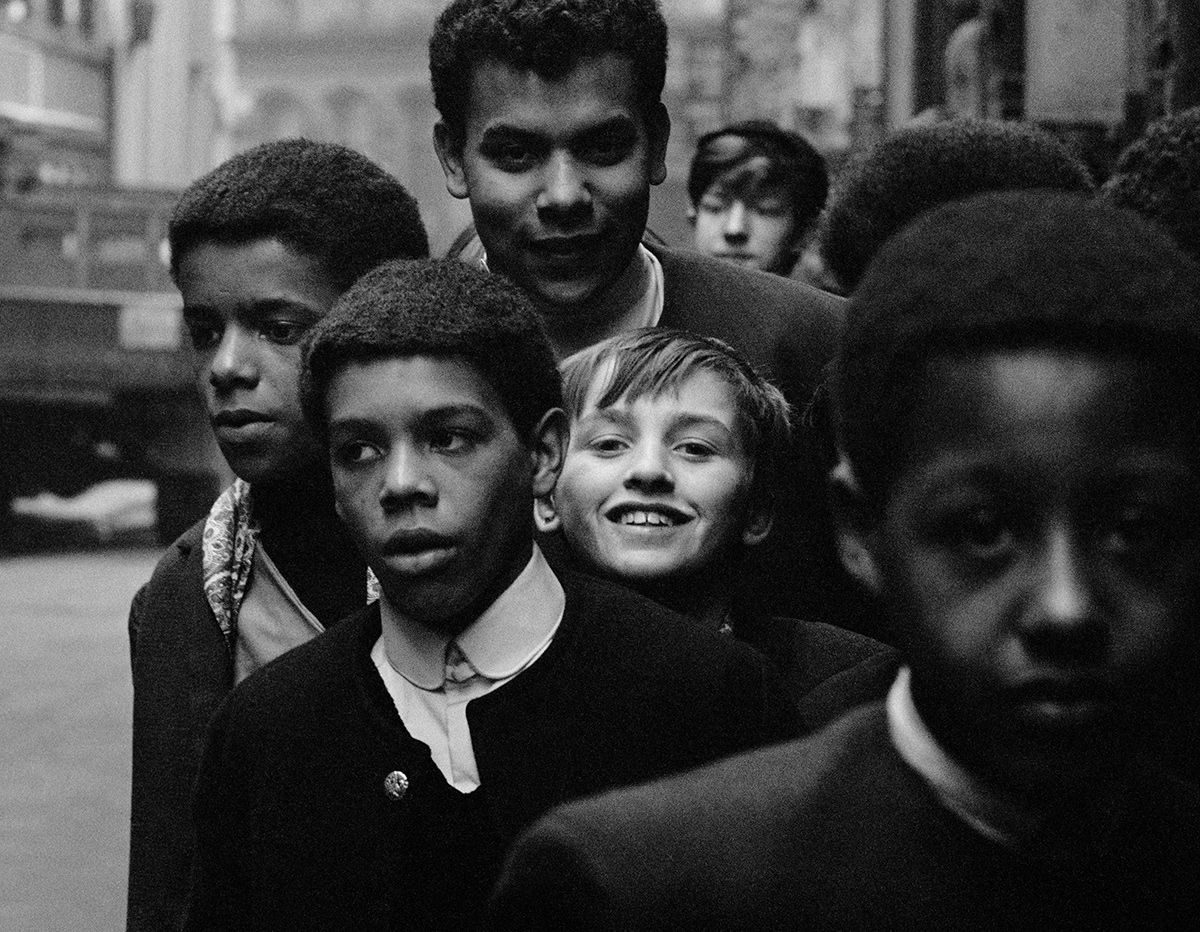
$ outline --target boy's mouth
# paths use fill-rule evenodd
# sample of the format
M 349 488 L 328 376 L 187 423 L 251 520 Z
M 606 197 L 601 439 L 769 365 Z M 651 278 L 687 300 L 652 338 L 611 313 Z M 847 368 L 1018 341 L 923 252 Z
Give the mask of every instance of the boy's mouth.
M 609 520 L 620 525 L 630 527 L 673 527 L 689 522 L 692 518 L 681 511 L 668 506 L 622 505 L 612 509 L 605 515 Z

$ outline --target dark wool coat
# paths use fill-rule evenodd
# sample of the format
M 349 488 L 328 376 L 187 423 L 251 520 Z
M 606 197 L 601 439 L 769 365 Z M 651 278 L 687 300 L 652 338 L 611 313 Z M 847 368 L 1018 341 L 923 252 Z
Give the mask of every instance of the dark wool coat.
M 130 851 L 127 927 L 132 932 L 161 932 L 182 927 L 195 847 L 190 812 L 191 793 L 209 721 L 233 685 L 233 659 L 202 590 L 201 541 L 204 521 L 199 521 L 166 550 L 151 579 L 134 597 L 129 620 L 133 683 L 133 734 Z
M 751 753 L 666 781 L 562 807 L 537 824 L 514 848 L 493 901 L 494 928 L 506 930 L 757 930 L 1162 929 L 1191 928 L 1200 905 L 1200 790 L 1159 771 L 1147 773 L 1102 841 L 1022 858 L 983 837 L 941 806 L 925 782 L 901 760 L 890 742 L 884 706 L 875 703 L 856 710 L 812 738 Z
M 521 829 L 558 802 L 683 770 L 745 749 L 788 738 L 796 733 L 795 708 L 769 663 L 751 648 L 716 634 L 623 589 L 569 573 L 562 578 L 567 604 L 557 636 L 535 665 L 502 687 L 469 703 L 468 718 L 482 785 L 481 805 L 471 812 L 447 799 L 444 779 L 430 765 L 428 748 L 408 735 L 369 655 L 381 631 L 378 606 L 369 606 L 317 639 L 291 651 L 240 683 L 216 717 L 197 785 L 195 808 L 200 871 L 190 928 L 368 929 L 431 928 L 479 920 L 486 893 L 499 869 L 501 853 Z M 394 770 L 404 772 L 411 784 L 399 801 L 385 793 L 385 780 Z

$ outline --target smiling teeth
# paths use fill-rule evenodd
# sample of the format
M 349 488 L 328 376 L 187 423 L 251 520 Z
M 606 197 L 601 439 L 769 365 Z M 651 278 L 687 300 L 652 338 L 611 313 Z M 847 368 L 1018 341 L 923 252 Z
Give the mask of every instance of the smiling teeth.
M 621 515 L 620 524 L 627 525 L 672 526 L 675 522 L 666 515 L 659 512 L 643 511 L 630 511 Z

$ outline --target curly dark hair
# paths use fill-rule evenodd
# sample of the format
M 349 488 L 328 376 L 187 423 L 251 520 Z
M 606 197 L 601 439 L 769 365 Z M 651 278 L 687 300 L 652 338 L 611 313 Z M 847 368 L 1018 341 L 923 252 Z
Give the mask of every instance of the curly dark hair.
M 1165 117 L 1153 123 L 1140 138 L 1128 147 L 1119 157 L 1116 170 L 1102 188 L 1102 195 L 1113 203 L 1132 209 L 1166 228 L 1184 250 L 1200 260 L 1200 106 Z
M 327 439 L 325 399 L 331 377 L 347 363 L 417 355 L 464 358 L 479 371 L 499 395 L 523 442 L 532 442 L 534 429 L 546 412 L 562 406 L 561 380 L 554 355 L 540 319 L 523 292 L 500 275 L 491 275 L 451 259 L 388 262 L 366 273 L 336 302 L 332 310 L 307 333 L 302 349 L 301 402 L 306 418 L 318 436 Z
M 429 253 L 427 236 L 416 201 L 396 179 L 366 157 L 343 146 L 297 138 L 263 144 L 231 158 L 186 188 L 175 207 L 168 227 L 172 277 L 177 283 L 180 260 L 193 247 L 206 243 L 236 244 L 266 237 L 274 237 L 295 252 L 316 262 L 341 291 L 347 288 L 367 270 L 388 259 L 426 257 Z
M 836 182 L 818 237 L 822 259 L 846 294 L 856 289 L 869 263 L 884 242 L 921 213 L 940 204 L 988 191 L 1045 188 L 1088 193 L 1096 188 L 1084 162 L 1051 133 L 1027 124 L 978 120 L 952 120 L 900 130 L 877 144 L 846 168 Z
M 1048 347 L 1143 354 L 1180 375 L 1180 385 L 1195 385 L 1200 368 L 1200 269 L 1162 230 L 1132 212 L 1083 195 L 1047 191 L 987 193 L 929 211 L 882 247 L 851 299 L 836 368 L 834 394 L 839 443 L 863 489 L 879 502 L 894 478 L 925 364 L 936 353 Z M 1163 403 L 1179 405 L 1179 397 Z
M 665 81 L 667 54 L 667 27 L 657 0 L 455 0 L 439 15 L 430 42 L 430 70 L 435 105 L 454 136 L 462 137 L 474 64 L 490 59 L 552 80 L 562 77 L 581 60 L 611 52 L 630 58 L 643 114 L 648 116 L 659 103 Z
M 690 201 L 695 207 L 714 182 L 727 179 L 748 183 L 758 187 L 777 187 L 787 191 L 796 228 L 803 230 L 811 226 L 825 205 L 829 187 L 827 167 L 823 156 L 801 136 L 763 120 L 746 120 L 700 136 L 690 167 L 687 184 Z M 737 171 L 757 160 L 765 162 L 761 169 L 748 173 L 744 179 L 737 177 Z

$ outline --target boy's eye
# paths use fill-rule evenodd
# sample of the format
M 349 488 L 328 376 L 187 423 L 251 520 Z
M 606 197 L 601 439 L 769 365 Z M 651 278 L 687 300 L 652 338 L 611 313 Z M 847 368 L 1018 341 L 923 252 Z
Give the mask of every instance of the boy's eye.
M 679 443 L 675 446 L 676 451 L 685 456 L 691 458 L 706 458 L 716 455 L 716 451 L 711 445 L 706 442 L 698 440 L 688 440 Z
M 790 209 L 788 203 L 780 198 L 771 197 L 758 199 L 750 206 L 756 212 L 765 216 L 776 217 L 788 215 Z
M 262 338 L 270 342 L 282 345 L 289 345 L 297 343 L 303 336 L 307 328 L 306 324 L 290 320 L 281 319 L 265 321 L 259 328 L 259 333 Z
M 381 452 L 375 445 L 363 441 L 355 440 L 337 444 L 334 448 L 335 457 L 339 463 L 350 465 L 363 464 L 377 460 L 381 456 Z
M 482 154 L 490 161 L 502 170 L 509 172 L 521 172 L 532 168 L 537 162 L 539 157 L 537 152 L 529 145 L 519 140 L 513 139 L 488 140 L 481 148 Z
M 604 455 L 615 455 L 620 453 L 627 449 L 629 445 L 627 441 L 621 437 L 610 435 L 596 437 L 589 441 L 587 446 L 590 451 Z
M 635 140 L 630 133 L 618 130 L 604 133 L 589 139 L 579 147 L 578 155 L 583 160 L 599 166 L 609 166 L 617 164 L 627 156 Z
M 1010 552 L 1015 543 L 1015 534 L 1010 524 L 999 514 L 988 508 L 977 508 L 948 518 L 944 526 L 944 532 L 949 544 L 974 561 L 990 562 L 1002 559 Z
M 1112 553 L 1123 556 L 1136 556 L 1149 553 L 1169 543 L 1177 534 L 1174 523 L 1161 509 L 1144 505 L 1132 505 L 1122 509 L 1108 527 L 1101 531 L 1102 545 Z
M 723 194 L 714 192 L 710 188 L 710 192 L 705 193 L 702 197 L 698 206 L 701 210 L 712 213 L 719 213 L 727 210 L 730 205 L 730 199 Z
M 220 340 L 224 329 L 210 321 L 202 319 L 185 319 L 185 325 L 194 350 L 204 350 L 215 346 Z
M 463 453 L 473 446 L 475 439 L 474 435 L 461 429 L 443 428 L 435 430 L 430 434 L 429 443 L 431 449 L 444 453 Z

